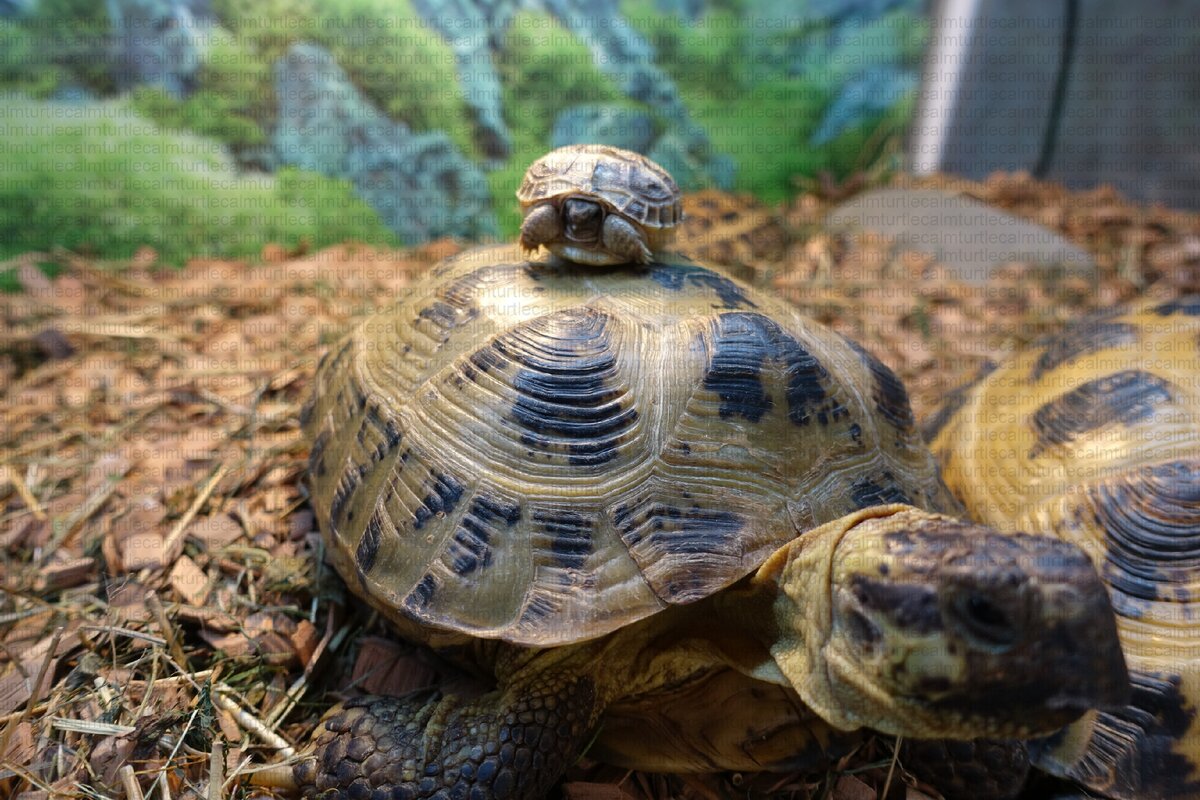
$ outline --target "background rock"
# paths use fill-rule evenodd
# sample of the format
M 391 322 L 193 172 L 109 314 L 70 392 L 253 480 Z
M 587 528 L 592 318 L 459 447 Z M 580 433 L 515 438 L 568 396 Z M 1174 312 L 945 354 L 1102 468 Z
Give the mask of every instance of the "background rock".
M 825 219 L 833 231 L 874 233 L 889 237 L 901 248 L 930 254 L 950 271 L 955 279 L 976 283 L 985 283 L 997 268 L 1009 262 L 1026 262 L 1045 269 L 1059 268 L 1069 275 L 1090 279 L 1096 274 L 1096 265 L 1088 252 L 1056 232 L 963 195 L 934 189 L 885 188 L 865 192 L 832 210 Z
M 157 85 L 176 97 L 187 94 L 193 89 L 195 76 L 203 61 L 206 48 L 205 41 L 214 22 L 209 0 L 105 0 L 112 27 L 113 74 L 119 87 L 126 88 L 142 84 Z
M 490 159 L 503 159 L 511 153 L 511 140 L 501 106 L 502 92 L 492 59 L 495 44 L 523 0 L 413 0 L 413 5 L 428 25 L 440 32 L 454 53 L 461 86 L 467 103 L 473 112 L 478 145 Z
M 33 12 L 38 5 L 38 0 L 0 0 L 0 17 L 17 17 L 26 15 Z
M 655 137 L 654 124 L 649 114 L 626 107 L 601 104 L 589 104 L 571 107 L 559 114 L 552 129 L 550 144 L 554 148 L 577 143 L 600 143 L 644 153 L 650 149 Z
M 273 145 L 280 162 L 331 176 L 350 179 L 359 195 L 377 211 L 386 224 L 406 241 L 413 242 L 449 235 L 474 238 L 496 235 L 496 224 L 491 209 L 487 184 L 481 172 L 440 132 L 414 135 L 405 124 L 388 119 L 364 99 L 326 49 L 313 45 L 297 44 L 276 64 L 276 88 L 280 103 Z

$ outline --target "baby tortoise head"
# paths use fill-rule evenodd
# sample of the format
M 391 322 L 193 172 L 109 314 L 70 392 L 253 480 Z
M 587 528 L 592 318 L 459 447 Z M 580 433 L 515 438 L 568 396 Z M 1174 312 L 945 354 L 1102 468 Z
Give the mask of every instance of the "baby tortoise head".
M 1077 547 L 1048 537 L 1008 534 L 899 505 L 868 510 L 826 546 L 806 547 L 802 536 L 789 557 L 776 554 L 780 594 L 775 605 L 781 640 L 771 649 L 777 665 L 809 705 L 837 727 L 869 727 L 886 733 L 924 738 L 1027 738 L 1057 730 L 1092 708 L 1114 708 L 1129 699 L 1129 680 L 1106 590 L 1088 558 Z
M 524 215 L 519 244 L 528 252 L 543 246 L 562 258 L 588 265 L 649 263 L 654 253 L 670 244 L 682 215 L 679 188 L 664 168 L 637 153 L 603 145 L 569 145 L 555 150 L 534 162 L 528 169 L 517 194 Z

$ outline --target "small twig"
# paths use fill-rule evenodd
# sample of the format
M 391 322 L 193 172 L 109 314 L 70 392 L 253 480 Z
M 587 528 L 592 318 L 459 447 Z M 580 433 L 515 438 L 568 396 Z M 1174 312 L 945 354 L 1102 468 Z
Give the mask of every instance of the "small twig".
M 186 655 L 183 650 L 178 638 L 162 604 L 155 591 L 151 590 L 146 593 L 145 598 L 146 604 L 154 615 L 173 658 L 181 666 L 186 670 L 187 666 Z
M 6 625 L 24 619 L 42 612 L 45 609 L 37 608 L 27 608 L 21 610 L 4 613 L 0 613 L 0 625 Z M 6 591 L 4 587 L 0 586 L 0 592 Z
M 331 612 L 327 618 L 327 623 L 325 632 L 315 648 L 312 655 L 299 678 L 290 686 L 284 696 L 266 715 L 266 723 L 274 730 L 299 701 L 307 690 L 308 680 L 314 668 L 332 640 L 335 633 L 334 616 Z
M 252 756 L 244 756 L 234 769 L 227 775 L 221 788 L 223 792 L 228 792 L 235 781 L 237 781 L 244 772 L 248 772 L 246 768 L 252 763 Z
M 144 796 L 142 793 L 142 784 L 138 783 L 138 776 L 133 773 L 133 764 L 127 764 L 122 767 L 118 773 L 121 777 L 121 786 L 125 786 L 125 795 L 127 800 L 143 800 Z
M 0 717 L 0 724 L 6 725 L 14 720 L 21 721 L 27 713 L 41 714 L 49 709 L 52 703 L 47 702 L 43 702 L 35 706 L 31 712 L 24 709 L 12 712 Z
M 49 796 L 55 795 L 53 789 L 23 765 L 17 764 L 10 761 L 6 761 L 1 763 L 4 769 L 10 771 L 31 785 L 44 792 Z
M 884 788 L 880 798 L 886 799 L 889 792 L 895 769 L 899 759 L 899 754 L 904 736 L 897 736 L 894 745 L 893 755 L 885 781 Z
M 15 467 L 6 464 L 0 466 L 0 477 L 6 477 L 13 485 L 24 504 L 39 521 L 44 521 L 48 519 L 46 512 Z
M 121 481 L 133 467 L 134 463 L 130 462 L 121 466 L 119 474 L 111 475 L 107 477 L 103 485 L 99 487 L 86 499 L 84 503 L 62 526 L 52 537 L 45 547 L 42 557 L 42 563 L 46 562 L 73 533 L 94 514 L 99 511 L 117 489 Z
M 58 730 L 74 732 L 85 734 L 107 736 L 124 736 L 136 731 L 136 727 L 109 723 L 105 723 L 52 716 L 48 718 L 50 726 Z
M 225 760 L 224 743 L 219 737 L 212 742 L 209 764 L 209 780 L 207 796 L 207 800 L 222 800 L 225 768 Z
M 82 625 L 79 630 L 102 632 L 115 636 L 119 635 L 128 638 L 144 641 L 152 645 L 166 646 L 167 640 L 161 637 L 155 635 L 118 626 Z
M 64 626 L 59 626 L 54 631 L 49 648 L 43 660 L 31 689 L 30 697 L 23 713 L 18 717 L 11 719 L 0 734 L 0 753 L 6 753 L 12 735 L 19 724 L 27 719 L 32 713 L 37 703 L 39 691 L 50 665 L 53 661 L 60 641 L 65 631 Z
M 213 675 L 216 670 L 209 669 L 200 671 L 167 677 L 149 681 L 135 679 L 128 681 L 127 686 L 138 688 L 154 688 L 177 685 L 184 683 L 190 684 L 194 687 L 198 687 L 199 683 Z
M 160 767 L 152 787 L 158 784 L 162 798 L 167 800 L 171 797 L 169 787 L 166 778 L 167 770 L 177 755 L 199 711 L 199 706 L 192 712 L 182 730 L 171 752 L 166 760 Z
M 292 769 L 288 764 L 272 764 L 245 771 L 249 775 L 251 785 L 262 786 L 278 789 L 282 791 L 295 792 L 299 788 Z
M 222 463 L 196 497 L 185 513 L 177 522 L 164 540 L 161 561 L 162 566 L 167 567 L 171 565 L 178 556 L 181 549 L 184 535 L 186 528 L 208 499 L 229 470 L 228 464 Z
M 223 685 L 219 685 L 214 687 L 211 697 L 214 704 L 231 714 L 242 727 L 270 746 L 276 749 L 282 758 L 291 758 L 296 754 L 295 749 L 284 739 L 273 731 L 259 719 L 243 709 L 226 694 L 232 693 L 232 689 Z

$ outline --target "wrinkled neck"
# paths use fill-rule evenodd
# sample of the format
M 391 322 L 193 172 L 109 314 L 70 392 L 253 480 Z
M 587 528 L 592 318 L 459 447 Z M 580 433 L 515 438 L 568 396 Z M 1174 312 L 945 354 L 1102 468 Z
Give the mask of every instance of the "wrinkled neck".
M 856 512 L 807 532 L 772 555 L 756 574 L 753 581 L 772 593 L 771 615 L 778 633 L 770 647 L 770 653 L 779 669 L 807 705 L 833 726 L 845 730 L 860 728 L 863 722 L 847 708 L 831 672 L 830 647 L 833 628 L 833 580 L 836 552 L 841 542 L 859 522 L 867 518 L 892 513 L 897 507 L 887 506 Z

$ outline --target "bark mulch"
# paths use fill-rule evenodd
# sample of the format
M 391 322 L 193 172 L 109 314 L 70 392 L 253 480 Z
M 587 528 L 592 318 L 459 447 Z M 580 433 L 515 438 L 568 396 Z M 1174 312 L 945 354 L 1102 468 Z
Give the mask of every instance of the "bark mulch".
M 357 690 L 399 693 L 444 679 L 442 665 L 390 638 L 383 623 L 353 609 L 338 578 L 319 563 L 320 543 L 302 484 L 307 449 L 295 421 L 320 352 L 357 318 L 389 303 L 434 262 L 462 248 L 442 240 L 413 250 L 379 251 L 348 244 L 311 254 L 269 246 L 258 263 L 194 260 L 183 269 L 162 267 L 145 248 L 127 263 L 96 263 L 65 252 L 30 253 L 0 267 L 16 266 L 24 292 L 0 296 L 0 729 L 0 795 L 32 800 L 46 796 L 216 798 L 262 794 L 246 777 L 298 748 L 331 698 Z M 820 224 L 839 188 L 802 195 L 783 209 L 768 209 L 744 197 L 707 191 L 690 197 L 683 245 L 792 300 L 817 319 L 863 343 L 903 377 L 920 418 L 982 364 L 1097 308 L 1147 295 L 1168 299 L 1200 288 L 1200 216 L 1131 204 L 1109 189 L 1072 192 L 1019 175 L 999 175 L 984 182 L 896 179 L 911 185 L 946 185 L 1059 231 L 1091 252 L 1100 267 L 1097 281 L 1060 280 L 1021 263 L 1006 266 L 984 287 L 954 283 L 943 266 L 873 236 L 832 236 Z M 573 800 L 781 797 L 874 800 L 892 775 L 890 797 L 938 797 L 892 764 L 891 741 L 875 740 L 832 770 L 816 774 L 662 776 L 617 770 L 584 760 L 570 772 L 562 793 Z M 49 264 L 59 273 L 50 280 L 38 266 Z

